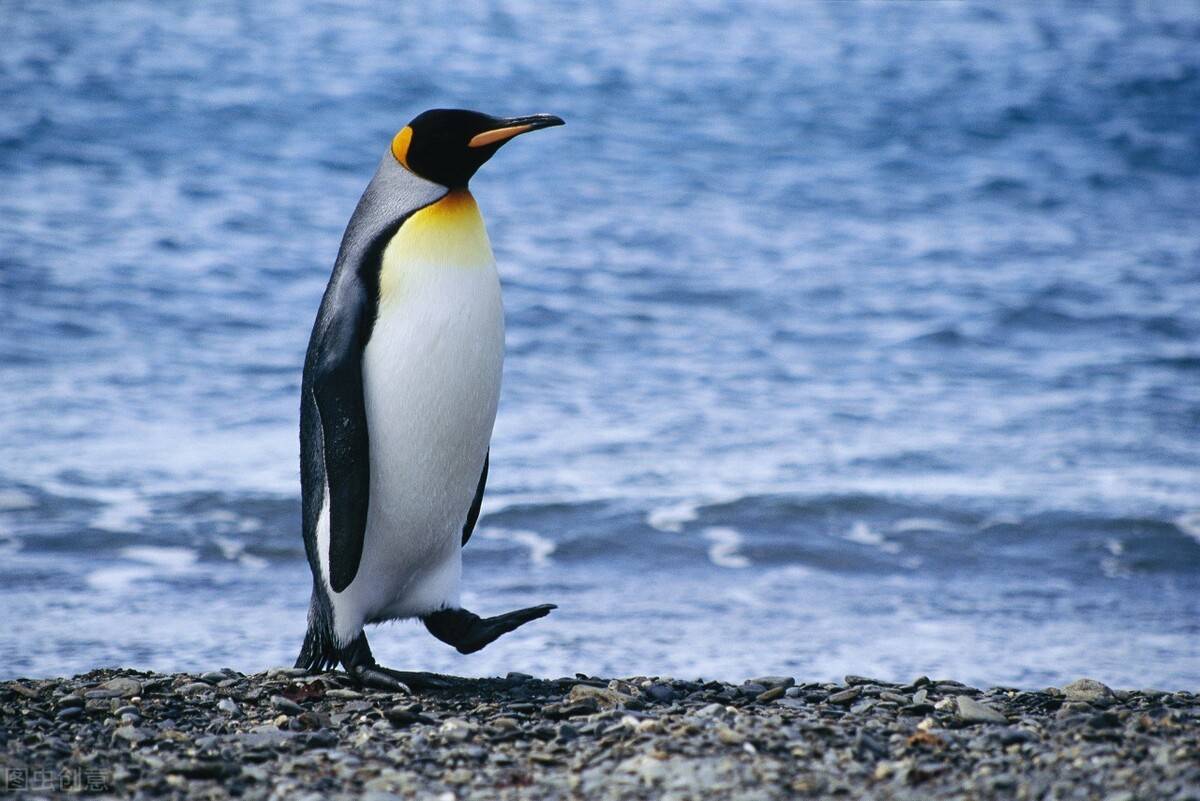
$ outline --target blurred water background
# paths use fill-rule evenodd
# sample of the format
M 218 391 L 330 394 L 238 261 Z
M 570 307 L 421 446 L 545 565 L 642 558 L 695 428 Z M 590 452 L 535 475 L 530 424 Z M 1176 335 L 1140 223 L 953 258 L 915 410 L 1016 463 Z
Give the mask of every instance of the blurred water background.
M 70 673 L 104 665 L 178 669 L 290 665 L 301 639 L 310 583 L 299 534 L 297 400 L 303 349 L 346 220 L 394 132 L 425 107 L 459 106 L 501 114 L 560 113 L 569 125 L 510 145 L 474 180 L 504 279 L 509 352 L 482 527 L 466 551 L 466 604 L 484 614 L 552 600 L 560 610 L 474 656 L 461 657 L 410 622 L 377 632 L 371 640 L 383 664 L 472 674 L 581 672 L 738 678 L 772 672 L 826 680 L 851 671 L 896 680 L 921 674 L 1033 687 L 1089 675 L 1122 686 L 1196 687 L 1200 678 L 1200 21 L 1191 2 L 1097 4 L 817 3 L 488 3 L 482 7 L 322 2 L 126 3 L 7 2 L 0 32 L 0 677 Z

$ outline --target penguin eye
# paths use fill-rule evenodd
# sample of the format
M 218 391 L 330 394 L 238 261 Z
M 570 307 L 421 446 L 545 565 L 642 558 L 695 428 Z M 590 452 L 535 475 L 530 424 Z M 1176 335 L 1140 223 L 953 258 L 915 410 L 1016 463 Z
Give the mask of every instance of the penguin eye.
M 411 170 L 407 161 L 409 148 L 411 144 L 413 133 L 411 126 L 405 126 L 402 130 L 397 133 L 392 142 L 391 151 L 395 159 L 406 169 Z

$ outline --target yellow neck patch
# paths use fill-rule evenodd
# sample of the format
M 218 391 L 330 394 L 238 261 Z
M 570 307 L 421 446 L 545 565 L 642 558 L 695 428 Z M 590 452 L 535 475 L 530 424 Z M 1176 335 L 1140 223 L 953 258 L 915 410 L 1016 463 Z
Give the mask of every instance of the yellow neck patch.
M 391 151 L 395 159 L 403 166 L 411 171 L 407 162 L 407 154 L 411 143 L 413 132 L 411 127 L 405 126 L 401 131 L 397 133 L 392 142 Z
M 476 202 L 468 190 L 460 189 L 449 193 L 436 202 L 418 211 L 405 221 L 384 249 L 379 284 L 381 304 L 397 299 L 406 284 L 421 280 L 432 272 L 445 268 L 476 269 L 494 265 L 494 258 L 484 223 Z

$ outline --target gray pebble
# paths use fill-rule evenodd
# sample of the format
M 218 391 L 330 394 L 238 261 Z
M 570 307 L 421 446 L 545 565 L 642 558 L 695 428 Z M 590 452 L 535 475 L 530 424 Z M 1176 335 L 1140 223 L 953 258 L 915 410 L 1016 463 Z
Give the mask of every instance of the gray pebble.
M 272 707 L 285 714 L 292 715 L 297 715 L 305 712 L 304 708 L 297 703 L 279 695 L 274 695 L 270 700 Z
M 190 682 L 179 687 L 175 690 L 180 695 L 185 696 L 189 696 L 213 692 L 214 688 L 210 684 L 203 682 Z
M 1100 682 L 1091 679 L 1083 678 L 1069 684 L 1062 688 L 1063 695 L 1069 700 L 1090 703 L 1104 702 L 1113 698 L 1113 691 L 1108 687 Z
M 861 690 L 861 686 L 853 686 L 849 688 L 832 694 L 826 699 L 829 703 L 837 705 L 847 705 L 859 697 Z
M 1007 718 L 994 708 L 979 702 L 966 695 L 962 695 L 957 698 L 958 703 L 957 718 L 964 723 L 1007 723 Z
M 748 679 L 749 683 L 761 685 L 769 689 L 777 687 L 789 688 L 795 685 L 795 678 L 787 676 L 764 676 Z

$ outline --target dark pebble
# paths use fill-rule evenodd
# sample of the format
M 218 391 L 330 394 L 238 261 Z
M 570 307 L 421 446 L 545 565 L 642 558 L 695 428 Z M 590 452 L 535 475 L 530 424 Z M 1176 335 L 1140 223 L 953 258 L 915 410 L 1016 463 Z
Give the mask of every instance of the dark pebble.
M 414 724 L 422 724 L 431 725 L 437 722 L 432 719 L 409 709 L 395 708 L 384 711 L 385 718 L 394 726 L 401 728 L 406 728 Z
M 168 772 L 177 774 L 194 779 L 223 779 L 235 776 L 242 771 L 238 764 L 227 761 L 212 761 L 202 760 L 200 761 L 180 763 L 170 768 Z
M 304 742 L 310 747 L 319 748 L 328 748 L 337 747 L 339 740 L 338 736 L 333 731 L 326 729 L 321 729 L 308 735 Z
M 1103 712 L 1091 716 L 1087 719 L 1087 723 L 1090 727 L 1099 729 L 1116 727 L 1120 725 L 1120 719 L 1114 712 Z
M 654 684 L 643 690 L 644 695 L 655 702 L 662 703 L 669 703 L 675 699 L 675 691 L 669 686 L 661 684 Z
M 861 694 L 861 688 L 858 686 L 854 686 L 847 689 L 832 694 L 828 696 L 827 701 L 832 704 L 843 705 L 848 705 Z
M 304 712 L 304 708 L 295 702 L 279 695 L 271 697 L 271 705 L 277 710 L 285 714 L 292 715 L 297 715 Z

